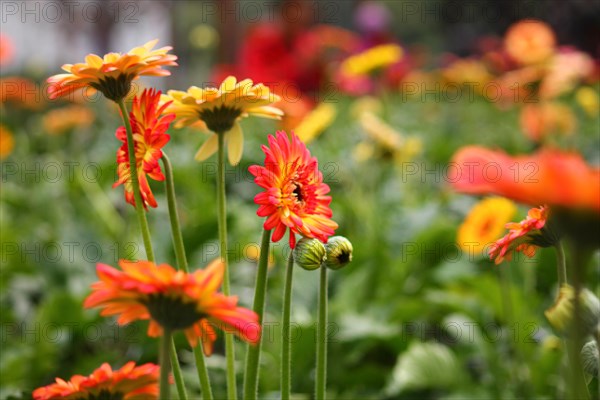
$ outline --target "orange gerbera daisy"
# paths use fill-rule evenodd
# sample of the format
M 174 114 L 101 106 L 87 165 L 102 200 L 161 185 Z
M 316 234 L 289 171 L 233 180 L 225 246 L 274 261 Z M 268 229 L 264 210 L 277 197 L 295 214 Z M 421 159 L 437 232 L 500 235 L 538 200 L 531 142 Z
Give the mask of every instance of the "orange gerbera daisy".
M 554 149 L 543 149 L 531 155 L 511 156 L 501 151 L 490 150 L 479 146 L 466 146 L 453 155 L 452 164 L 456 169 L 456 175 L 452 175 L 452 185 L 458 191 L 471 194 L 494 194 L 531 205 L 547 204 L 551 206 L 560 206 L 573 209 L 582 209 L 600 213 L 600 169 L 587 164 L 578 153 L 561 151 Z
M 165 133 L 168 129 L 175 116 L 174 114 L 161 115 L 169 103 L 159 106 L 160 91 L 156 92 L 152 89 L 146 89 L 139 98 L 134 98 L 130 119 L 133 135 L 138 176 L 144 209 L 148 206 L 158 207 L 147 180 L 146 175 L 157 181 L 161 181 L 165 179 L 160 167 L 159 160 L 162 156 L 162 147 L 170 140 L 170 136 Z M 117 153 L 118 172 L 119 180 L 112 186 L 115 187 L 124 184 L 126 201 L 135 206 L 135 201 L 131 177 L 129 155 L 127 143 L 127 135 L 125 127 L 121 126 L 116 130 L 116 137 L 123 142 Z
M 268 217 L 264 224 L 264 229 L 274 229 L 272 239 L 275 243 L 282 238 L 288 227 L 290 230 L 289 244 L 292 249 L 296 246 L 295 233 L 299 233 L 305 237 L 316 238 L 326 243 L 329 236 L 333 235 L 338 226 L 335 222 L 331 220 L 332 212 L 329 206 L 332 197 L 326 195 L 330 190 L 329 186 L 323 182 L 323 175 L 318 169 L 317 159 L 311 155 L 303 142 L 292 132 L 291 142 L 284 131 L 278 131 L 275 137 L 270 134 L 268 138 L 269 146 L 261 146 L 266 156 L 264 166 L 254 165 L 249 167 L 249 171 L 255 176 L 254 182 L 266 190 L 254 197 L 254 202 L 260 206 L 256 214 L 261 217 Z
M 48 90 L 49 98 L 53 99 L 67 95 L 81 88 L 91 87 L 102 92 L 107 98 L 116 102 L 124 98 L 129 92 L 131 88 L 131 82 L 141 76 L 167 76 L 171 73 L 161 67 L 168 66 L 176 66 L 177 56 L 166 53 L 173 48 L 169 46 L 154 50 L 153 49 L 159 39 L 147 42 L 144 46 L 134 48 L 125 54 L 115 53 L 106 54 L 103 58 L 93 54 L 87 55 L 84 63 L 62 65 L 62 69 L 69 73 L 55 75 L 47 79 L 49 85 Z
M 72 400 L 89 399 L 153 400 L 157 399 L 159 390 L 158 385 L 159 366 L 150 363 L 135 367 L 135 362 L 129 362 L 120 369 L 113 371 L 109 364 L 104 363 L 89 376 L 75 375 L 68 381 L 58 378 L 55 383 L 36 389 L 33 393 L 34 400 L 48 400 L 53 399 Z
M 243 133 L 238 122 L 240 118 L 252 115 L 275 119 L 280 119 L 284 112 L 270 104 L 280 100 L 279 96 L 271 93 L 270 89 L 261 83 L 254 85 L 251 79 L 246 79 L 238 82 L 234 76 L 229 76 L 221 84 L 218 89 L 211 87 L 202 89 L 195 86 L 190 87 L 187 92 L 174 90 L 168 91 L 168 95 L 163 95 L 163 101 L 173 101 L 166 111 L 175 113 L 179 120 L 177 126 L 184 126 L 201 123 L 211 131 L 217 134 L 224 134 L 228 144 L 228 156 L 230 164 L 235 165 L 240 161 L 243 150 Z M 195 157 L 197 161 L 203 161 L 216 152 L 218 147 L 218 135 L 211 135 L 198 151 Z
M 555 50 L 556 40 L 554 33 L 550 27 L 544 22 L 536 20 L 523 20 L 516 23 L 510 27 L 506 34 L 504 44 L 506 51 L 513 59 L 521 64 L 529 65 L 543 62 L 553 55 Z
M 214 261 L 205 269 L 189 273 L 178 271 L 166 264 L 157 265 L 148 261 L 120 261 L 121 271 L 104 264 L 97 264 L 97 271 L 100 281 L 92 285 L 93 290 L 84 303 L 85 308 L 98 307 L 103 308 L 101 315 L 119 315 L 117 321 L 121 325 L 136 320 L 150 320 L 148 335 L 154 337 L 162 335 L 163 329 L 176 330 L 183 330 L 191 346 L 195 347 L 201 338 L 205 354 L 210 355 L 216 336 L 212 323 L 223 329 L 230 330 L 244 340 L 254 344 L 260 339 L 260 327 L 257 314 L 250 310 L 237 306 L 237 297 L 224 295 L 217 292 L 222 282 L 224 270 L 224 263 L 220 259 Z
M 542 207 L 530 209 L 525 220 L 517 223 L 507 223 L 505 228 L 509 229 L 509 233 L 494 243 L 489 250 L 490 259 L 495 260 L 495 264 L 499 264 L 505 259 L 510 260 L 512 256 L 512 251 L 521 252 L 530 258 L 534 256 L 538 247 L 552 245 L 555 240 L 550 234 L 549 230 L 542 231 L 547 223 L 549 211 L 548 206 L 540 206 Z

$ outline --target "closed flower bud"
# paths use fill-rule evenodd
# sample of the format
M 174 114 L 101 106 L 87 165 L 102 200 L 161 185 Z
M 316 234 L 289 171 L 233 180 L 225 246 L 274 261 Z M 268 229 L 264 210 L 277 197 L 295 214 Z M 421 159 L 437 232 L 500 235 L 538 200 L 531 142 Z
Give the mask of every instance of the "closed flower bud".
M 552 326 L 558 331 L 564 333 L 568 333 L 574 323 L 575 313 L 575 289 L 569 285 L 563 285 L 560 289 L 559 295 L 554 305 L 545 312 L 546 317 Z M 578 328 L 580 328 L 587 334 L 594 333 L 599 328 L 600 312 L 600 300 L 590 291 L 586 289 L 582 289 L 579 296 L 581 320 L 578 324 Z
M 330 237 L 326 245 L 327 255 L 327 259 L 325 260 L 325 264 L 328 268 L 336 270 L 342 268 L 351 262 L 353 249 L 351 242 L 346 238 L 342 236 L 334 236 Z
M 595 341 L 590 341 L 583 346 L 581 353 L 581 358 L 583 369 L 585 372 L 593 376 L 598 376 L 599 360 L 599 353 L 597 345 Z
M 326 249 L 322 242 L 316 239 L 303 238 L 298 241 L 293 251 L 294 260 L 297 265 L 307 270 L 314 270 L 319 268 L 325 260 L 326 256 Z

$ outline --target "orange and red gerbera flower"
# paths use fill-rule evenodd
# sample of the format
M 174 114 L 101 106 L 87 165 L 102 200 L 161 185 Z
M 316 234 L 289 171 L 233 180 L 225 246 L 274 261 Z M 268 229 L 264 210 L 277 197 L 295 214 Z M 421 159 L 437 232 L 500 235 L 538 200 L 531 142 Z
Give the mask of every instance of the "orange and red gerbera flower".
M 547 206 L 530 209 L 525 220 L 517 223 L 507 223 L 505 228 L 509 229 L 509 233 L 494 243 L 489 250 L 490 259 L 495 260 L 495 264 L 500 264 L 504 259 L 511 260 L 513 251 L 521 252 L 530 258 L 535 255 L 540 239 L 545 236 L 542 230 L 546 225 L 548 218 L 549 210 Z
M 143 75 L 150 76 L 167 76 L 171 73 L 161 67 L 168 66 L 176 66 L 177 56 L 167 53 L 173 48 L 165 47 L 153 50 L 159 39 L 148 42 L 142 46 L 135 48 L 124 54 L 116 53 L 105 54 L 103 58 L 93 54 L 86 55 L 84 63 L 62 65 L 62 69 L 69 73 L 55 75 L 47 79 L 49 85 L 48 90 L 49 98 L 53 99 L 64 96 L 86 87 L 91 87 L 100 91 L 110 100 L 118 101 L 124 98 L 130 90 L 132 81 Z
M 156 92 L 152 89 L 146 89 L 139 98 L 134 98 L 132 110 L 130 114 L 130 121 L 133 133 L 137 171 L 144 208 L 158 206 L 150 188 L 146 175 L 157 181 L 163 181 L 165 178 L 161 171 L 159 160 L 162 156 L 162 148 L 171 138 L 166 132 L 174 118 L 174 114 L 161 115 L 169 104 L 169 102 L 159 107 L 160 91 Z M 117 152 L 118 174 L 119 178 L 113 187 L 124 184 L 126 201 L 135 206 L 135 200 L 131 178 L 126 128 L 121 125 L 116 132 L 116 137 L 124 143 Z
M 215 260 L 206 268 L 190 273 L 179 271 L 166 264 L 157 265 L 148 261 L 131 261 L 121 260 L 119 264 L 122 271 L 103 264 L 97 264 L 97 271 L 100 281 L 92 285 L 92 293 L 85 299 L 84 308 L 101 307 L 103 316 L 118 315 L 118 324 L 126 324 L 135 320 L 150 320 L 148 335 L 154 337 L 162 335 L 164 329 L 175 330 L 183 330 L 191 346 L 195 348 L 200 338 L 205 354 L 210 355 L 216 336 L 213 324 L 223 329 L 230 330 L 244 340 L 254 344 L 260 339 L 260 327 L 257 314 L 250 310 L 237 306 L 237 296 L 226 296 L 217 292 L 223 280 L 224 266 L 222 260 Z
M 56 377 L 56 383 L 36 389 L 33 393 L 34 400 L 43 400 L 60 399 L 64 400 L 97 399 L 148 400 L 158 399 L 158 384 L 159 366 L 150 363 L 135 367 L 135 362 L 129 362 L 120 369 L 113 371 L 109 364 L 104 363 L 89 376 L 75 375 L 68 381 Z
M 565 207 L 571 209 L 580 209 L 600 213 L 600 169 L 587 164 L 579 154 L 551 149 L 545 149 L 533 154 L 513 157 L 501 151 L 492 150 L 477 146 L 468 146 L 461 149 L 454 155 L 451 163 L 456 169 L 456 175 L 448 176 L 454 188 L 459 192 L 478 195 L 493 194 L 509 198 L 516 201 L 535 206 L 541 204 Z
M 264 166 L 254 165 L 248 169 L 255 177 L 254 182 L 266 190 L 255 196 L 254 202 L 259 205 L 257 216 L 268 217 L 264 224 L 264 229 L 274 229 L 272 239 L 275 243 L 282 238 L 288 227 L 290 230 L 290 247 L 295 248 L 295 234 L 299 233 L 305 237 L 316 238 L 325 243 L 338 227 L 337 223 L 331 220 L 332 212 L 329 206 L 332 197 L 326 195 L 330 190 L 329 186 L 323 182 L 323 175 L 318 169 L 317 159 L 311 155 L 303 142 L 292 132 L 291 142 L 284 131 L 277 131 L 276 136 L 268 135 L 269 147 L 261 146 L 266 156 Z

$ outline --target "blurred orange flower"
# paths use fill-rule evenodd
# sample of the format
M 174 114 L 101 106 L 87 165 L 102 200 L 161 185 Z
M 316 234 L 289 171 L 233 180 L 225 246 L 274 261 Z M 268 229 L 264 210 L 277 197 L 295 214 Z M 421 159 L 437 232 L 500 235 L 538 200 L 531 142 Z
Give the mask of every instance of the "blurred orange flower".
M 136 162 L 141 194 L 144 208 L 158 206 L 149 185 L 146 175 L 157 181 L 161 181 L 165 179 L 160 167 L 159 160 L 162 156 L 162 148 L 171 138 L 166 132 L 174 118 L 174 114 L 162 115 L 169 103 L 163 105 L 159 107 L 160 91 L 156 92 L 152 89 L 147 89 L 138 97 L 134 98 L 132 109 L 129 116 L 133 134 Z M 125 127 L 121 125 L 116 132 L 116 137 L 123 142 L 117 153 L 118 173 L 119 179 L 114 183 L 113 187 L 124 184 L 126 201 L 135 206 L 135 200 L 132 186 L 129 153 L 127 142 L 127 135 Z
M 0 160 L 4 159 L 11 154 L 14 147 L 14 140 L 12 132 L 5 126 L 0 124 Z
M 157 400 L 159 391 L 158 384 L 159 366 L 151 363 L 138 366 L 133 362 L 128 362 L 120 369 L 113 371 L 109 364 L 104 363 L 89 376 L 75 375 L 68 381 L 56 377 L 56 383 L 36 389 L 33 393 L 34 400 L 46 400 L 57 399 L 68 400 L 91 399 Z
M 224 134 L 228 145 L 228 156 L 230 164 L 237 165 L 241 159 L 243 151 L 243 133 L 238 122 L 240 118 L 252 115 L 279 120 L 283 114 L 281 110 L 270 105 L 280 100 L 279 96 L 272 93 L 269 88 L 260 83 L 255 85 L 249 78 L 238 82 L 234 76 L 228 76 L 218 88 L 209 87 L 202 89 L 193 85 L 186 91 L 169 90 L 167 95 L 162 96 L 162 102 L 172 102 L 165 111 L 176 113 L 178 127 L 192 125 L 202 121 L 209 130 L 217 134 Z M 218 135 L 211 135 L 198 151 L 195 157 L 197 161 L 203 161 L 216 152 L 218 147 Z
M 548 135 L 571 135 L 575 131 L 577 124 L 576 117 L 570 108 L 566 105 L 554 102 L 543 102 L 541 103 L 527 104 L 522 108 L 520 119 L 521 128 L 526 135 L 533 141 L 538 142 L 543 141 Z
M 65 107 L 48 111 L 43 118 L 43 125 L 46 132 L 53 135 L 59 135 L 74 129 L 77 128 L 85 128 L 91 125 L 95 117 L 94 112 L 85 106 L 77 105 L 71 105 Z
M 547 61 L 555 51 L 556 39 L 553 31 L 546 23 L 536 20 L 523 20 L 512 25 L 506 33 L 504 45 L 507 52 L 514 60 L 523 65 L 529 65 L 541 63 Z
M 494 243 L 489 251 L 490 259 L 494 260 L 495 264 L 499 264 L 504 260 L 511 260 L 513 251 L 521 252 L 530 258 L 534 256 L 537 250 L 536 239 L 542 235 L 541 230 L 545 227 L 548 217 L 549 210 L 547 206 L 530 209 L 525 220 L 517 223 L 507 223 L 505 228 L 509 229 L 509 233 Z
M 588 209 L 600 214 L 600 168 L 589 166 L 579 154 L 551 149 L 543 149 L 532 155 L 510 156 L 503 152 L 492 150 L 477 146 L 468 146 L 459 150 L 453 157 L 450 165 L 456 167 L 456 175 L 451 176 L 451 183 L 457 191 L 472 194 L 494 194 L 509 198 L 530 205 L 543 204 L 563 206 L 569 208 Z
M 0 66 L 4 66 L 8 64 L 12 61 L 14 54 L 14 48 L 12 43 L 9 37 L 0 33 Z
M 323 182 L 323 175 L 318 169 L 318 163 L 298 137 L 292 132 L 291 142 L 284 131 L 278 131 L 275 137 L 270 134 L 268 138 L 269 146 L 262 146 L 265 157 L 264 166 L 254 165 L 249 167 L 250 173 L 255 176 L 254 182 L 266 190 L 255 196 L 254 200 L 259 206 L 257 215 L 261 217 L 267 217 L 263 228 L 269 230 L 274 229 L 272 239 L 275 243 L 282 238 L 289 227 L 290 230 L 289 247 L 294 248 L 296 243 L 295 234 L 299 233 L 305 237 L 316 238 L 326 243 L 329 236 L 333 235 L 338 226 L 335 222 L 331 220 L 332 212 L 329 206 L 332 197 L 326 195 L 330 190 L 329 186 Z
M 62 69 L 69 73 L 55 75 L 47 79 L 49 98 L 53 99 L 67 95 L 77 90 L 88 86 L 100 91 L 110 100 L 118 101 L 124 98 L 130 91 L 132 81 L 144 75 L 149 76 L 169 76 L 170 72 L 162 68 L 166 66 L 176 66 L 177 56 L 166 53 L 173 48 L 169 46 L 154 50 L 153 49 L 159 39 L 155 39 L 140 47 L 135 48 L 124 54 L 116 53 L 105 54 L 103 58 L 94 54 L 87 55 L 84 63 L 62 65 Z
M 45 103 L 41 88 L 34 82 L 26 78 L 15 76 L 0 78 L 0 102 L 2 105 L 6 103 L 11 103 L 18 107 L 21 107 L 26 109 L 35 110 L 42 108 Z
M 176 330 L 183 330 L 191 346 L 195 348 L 200 338 L 205 354 L 211 355 L 216 334 L 211 324 L 231 331 L 247 342 L 254 344 L 260 339 L 260 328 L 257 314 L 250 310 L 237 306 L 237 297 L 224 295 L 217 292 L 223 280 L 224 263 L 219 259 L 209 264 L 206 269 L 199 269 L 192 273 L 178 271 L 166 264 L 157 265 L 148 261 L 139 261 L 135 262 L 124 260 L 119 262 L 122 271 L 103 264 L 97 264 L 97 271 L 100 281 L 92 284 L 92 292 L 83 303 L 85 308 L 98 307 L 103 308 L 101 316 L 119 315 L 117 322 L 122 325 L 135 320 L 150 320 L 148 335 L 154 337 L 162 335 L 163 329 Z

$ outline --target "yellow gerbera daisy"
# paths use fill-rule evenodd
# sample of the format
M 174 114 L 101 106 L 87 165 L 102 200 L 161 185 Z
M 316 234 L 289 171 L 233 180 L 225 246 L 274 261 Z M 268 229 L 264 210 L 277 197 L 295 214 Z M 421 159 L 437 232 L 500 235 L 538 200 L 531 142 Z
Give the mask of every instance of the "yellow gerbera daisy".
M 175 113 L 178 120 L 176 127 L 186 126 L 196 124 L 200 121 L 205 124 L 206 128 L 215 133 L 201 147 L 194 158 L 199 161 L 205 160 L 217 151 L 218 145 L 218 135 L 223 134 L 227 142 L 228 156 L 230 164 L 235 165 L 240 161 L 243 150 L 243 133 L 238 122 L 240 118 L 252 115 L 275 119 L 280 119 L 283 114 L 281 110 L 270 105 L 280 100 L 279 96 L 271 93 L 270 89 L 261 83 L 254 85 L 251 79 L 246 79 L 239 82 L 232 76 L 228 76 L 218 88 L 208 87 L 203 89 L 195 86 L 190 87 L 187 91 L 170 90 L 167 95 L 163 95 L 162 102 L 173 101 L 164 112 Z
M 492 243 L 501 237 L 504 233 L 506 224 L 511 221 L 517 210 L 516 205 L 511 201 L 505 198 L 499 197 L 491 197 L 480 201 L 473 207 L 458 230 L 457 236 L 457 240 L 459 247 L 472 256 L 481 255 L 488 244 Z

